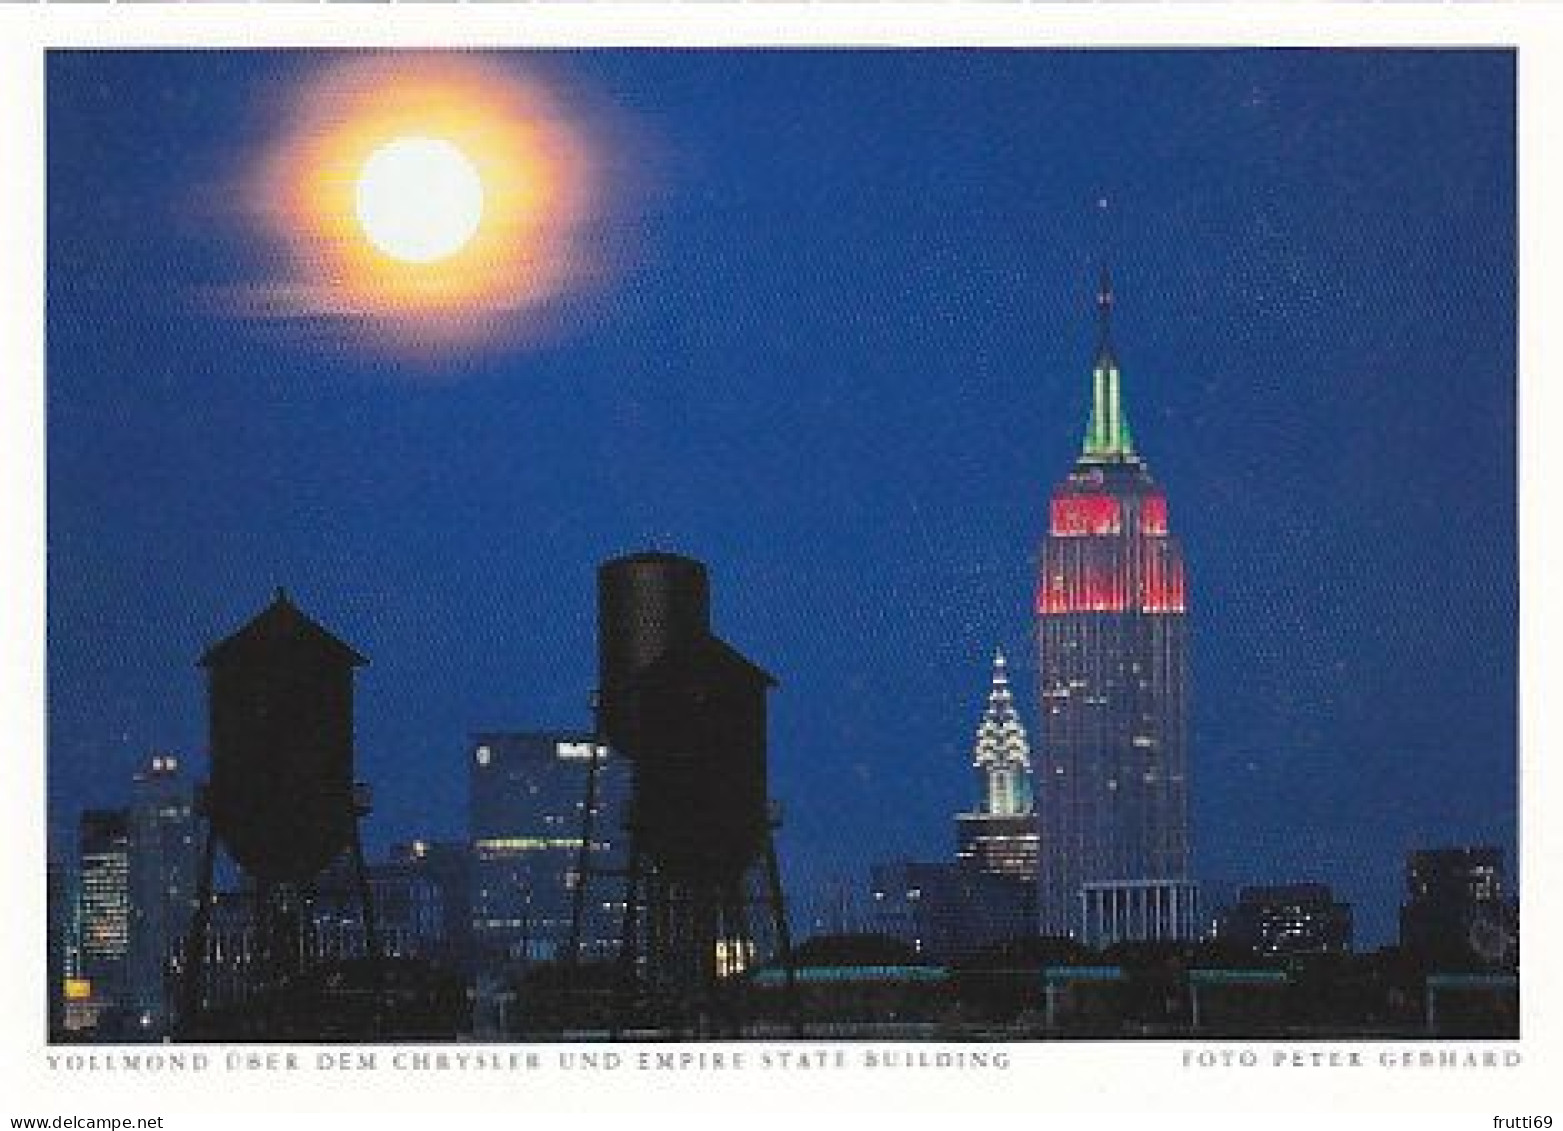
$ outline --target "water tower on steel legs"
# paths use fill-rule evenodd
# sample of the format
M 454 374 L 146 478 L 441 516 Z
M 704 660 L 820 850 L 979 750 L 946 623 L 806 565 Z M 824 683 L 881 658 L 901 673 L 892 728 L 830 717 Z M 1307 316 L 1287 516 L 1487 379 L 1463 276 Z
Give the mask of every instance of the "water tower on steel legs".
M 790 942 L 773 836 L 777 821 L 767 790 L 767 696 L 776 680 L 711 632 L 709 578 L 700 561 L 655 551 L 607 561 L 599 568 L 599 725 L 606 743 L 630 759 L 634 784 L 626 818 L 629 852 L 620 962 L 621 1019 L 632 1014 L 654 1025 L 687 1029 L 700 1036 L 742 1023 L 744 972 L 771 948 L 791 981 Z
M 187 1034 L 203 1032 L 208 995 L 213 872 L 219 842 L 244 876 L 251 949 L 244 959 L 243 995 L 260 1002 L 301 973 L 319 951 L 313 944 L 311 910 L 317 877 L 345 851 L 349 852 L 367 959 L 378 963 L 379 947 L 358 822 L 369 810 L 367 787 L 354 780 L 353 698 L 355 670 L 368 660 L 301 612 L 280 588 L 271 604 L 239 630 L 210 648 L 200 660 L 208 675 L 211 776 L 199 793 L 198 808 L 208 825 L 198 878 L 198 901 L 187 942 L 180 1024 Z M 226 1002 L 244 1017 L 243 1031 L 265 1037 L 265 1021 L 241 1002 Z

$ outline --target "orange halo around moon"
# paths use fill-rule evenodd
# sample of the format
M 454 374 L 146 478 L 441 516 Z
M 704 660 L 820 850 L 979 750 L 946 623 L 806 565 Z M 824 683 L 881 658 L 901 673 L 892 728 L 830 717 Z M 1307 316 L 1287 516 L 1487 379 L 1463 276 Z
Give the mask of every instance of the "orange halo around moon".
M 543 89 L 471 56 L 405 56 L 373 55 L 334 65 L 305 85 L 251 187 L 266 225 L 285 249 L 291 268 L 272 305 L 287 313 L 356 319 L 384 336 L 414 343 L 489 335 L 581 284 L 588 265 L 576 244 L 594 209 L 593 163 L 584 132 Z M 383 146 L 405 138 L 447 141 L 471 163 L 483 185 L 482 216 L 470 240 L 448 256 L 422 263 L 394 257 L 375 245 L 360 223 L 354 195 L 365 164 Z

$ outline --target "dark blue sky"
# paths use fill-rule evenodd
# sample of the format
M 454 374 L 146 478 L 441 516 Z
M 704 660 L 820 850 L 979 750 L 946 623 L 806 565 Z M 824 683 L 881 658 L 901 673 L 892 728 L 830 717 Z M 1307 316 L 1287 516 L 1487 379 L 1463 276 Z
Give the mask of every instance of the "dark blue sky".
M 267 136 L 266 107 L 324 57 L 257 53 L 54 53 L 49 73 L 49 568 L 50 782 L 55 815 L 123 798 L 138 757 L 153 746 L 205 758 L 200 651 L 262 606 L 278 583 L 374 661 L 359 680 L 360 773 L 377 787 L 370 843 L 464 831 L 465 736 L 471 729 L 582 724 L 594 670 L 594 567 L 605 556 L 657 544 L 711 564 L 718 631 L 781 678 L 774 700 L 773 791 L 785 806 L 784 868 L 802 901 L 879 856 L 951 854 L 953 812 L 974 800 L 967 755 L 996 643 L 1015 657 L 1027 723 L 1035 730 L 1031 589 L 1049 490 L 1075 457 L 1085 420 L 1096 265 L 1106 245 L 1114 264 L 1128 413 L 1185 541 L 1192 599 L 1194 841 L 1202 877 L 1213 884 L 1322 878 L 1359 904 L 1359 937 L 1388 939 L 1408 847 L 1483 840 L 1514 848 L 1516 801 L 1514 62 L 1506 52 L 699 52 L 556 54 L 543 70 L 566 95 L 609 107 L 631 144 L 608 174 L 654 187 L 617 216 L 639 253 L 615 286 L 551 342 L 463 359 L 434 376 L 351 349 L 332 353 L 215 313 L 203 290 L 246 282 L 258 252 L 216 199 Z

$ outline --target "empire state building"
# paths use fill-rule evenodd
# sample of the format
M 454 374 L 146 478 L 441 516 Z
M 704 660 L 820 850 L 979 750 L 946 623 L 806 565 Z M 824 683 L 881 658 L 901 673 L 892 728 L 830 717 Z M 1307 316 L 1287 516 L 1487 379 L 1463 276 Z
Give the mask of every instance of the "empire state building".
M 1197 935 L 1197 892 L 1190 876 L 1187 762 L 1187 636 L 1183 555 L 1169 528 L 1167 497 L 1134 447 L 1121 396 L 1121 377 L 1111 333 L 1112 289 L 1105 274 L 1098 296 L 1099 338 L 1092 375 L 1092 408 L 1081 454 L 1051 497 L 1049 530 L 1042 549 L 1036 604 L 1040 657 L 1041 741 L 1035 776 L 1041 830 L 1040 907 L 1043 931 L 1099 946 L 1126 940 L 1189 939 Z

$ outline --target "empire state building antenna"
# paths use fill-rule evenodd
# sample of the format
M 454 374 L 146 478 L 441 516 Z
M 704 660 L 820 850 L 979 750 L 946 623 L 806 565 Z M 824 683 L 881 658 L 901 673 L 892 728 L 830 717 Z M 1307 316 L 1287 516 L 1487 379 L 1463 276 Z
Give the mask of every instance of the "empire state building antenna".
M 1104 250 L 1101 258 L 1099 283 L 1096 294 L 1098 341 L 1092 368 L 1092 403 L 1082 453 L 1087 460 L 1103 462 L 1132 462 L 1135 458 L 1132 436 L 1122 402 L 1120 370 L 1112 337 L 1112 316 L 1115 300 L 1111 275 Z M 1098 214 L 1105 218 L 1109 204 L 1108 197 L 1102 196 L 1097 199 Z

